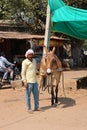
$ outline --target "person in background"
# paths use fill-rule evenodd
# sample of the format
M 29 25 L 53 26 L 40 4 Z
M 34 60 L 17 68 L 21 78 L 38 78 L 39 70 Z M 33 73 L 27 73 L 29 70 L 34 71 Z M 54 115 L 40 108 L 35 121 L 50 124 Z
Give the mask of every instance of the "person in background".
M 10 74 L 10 80 L 13 80 L 13 77 L 14 73 L 12 67 L 13 69 L 14 64 L 13 64 L 7 60 L 4 52 L 1 52 L 0 57 L 0 72 L 4 73 L 3 78 L 3 80 L 1 81 L 5 82 L 8 78 L 8 74 Z
M 26 59 L 22 61 L 22 68 L 21 73 L 22 79 L 24 86 L 26 89 L 26 100 L 28 108 L 28 112 L 32 113 L 33 112 L 31 108 L 31 91 L 33 93 L 34 99 L 34 111 L 39 111 L 40 110 L 39 105 L 39 96 L 38 85 L 36 75 L 36 62 L 34 58 L 33 59 L 34 55 L 34 51 L 31 49 L 30 49 L 26 51 L 25 55 Z

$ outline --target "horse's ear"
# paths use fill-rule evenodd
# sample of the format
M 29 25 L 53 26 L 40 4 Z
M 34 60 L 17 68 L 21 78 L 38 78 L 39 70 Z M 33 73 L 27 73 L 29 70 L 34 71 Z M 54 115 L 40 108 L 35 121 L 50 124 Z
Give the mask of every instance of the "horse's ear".
M 44 49 L 47 55 L 48 51 L 48 50 L 46 46 L 44 46 Z
M 55 47 L 53 47 L 52 51 L 53 55 L 55 51 Z

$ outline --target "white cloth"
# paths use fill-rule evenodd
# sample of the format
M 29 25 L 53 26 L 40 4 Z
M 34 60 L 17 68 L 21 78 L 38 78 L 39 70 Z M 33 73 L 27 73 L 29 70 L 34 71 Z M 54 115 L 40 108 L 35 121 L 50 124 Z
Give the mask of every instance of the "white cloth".
M 28 55 L 29 54 L 34 54 L 34 51 L 31 49 L 30 49 L 26 51 L 25 56 L 26 58 Z

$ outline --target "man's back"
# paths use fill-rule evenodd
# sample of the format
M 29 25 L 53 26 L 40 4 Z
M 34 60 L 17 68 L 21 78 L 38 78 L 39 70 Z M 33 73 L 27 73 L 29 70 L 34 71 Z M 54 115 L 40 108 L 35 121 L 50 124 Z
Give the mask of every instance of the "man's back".
M 4 57 L 2 56 L 0 56 L 0 68 L 7 68 L 5 66 Z
M 2 62 L 3 66 L 7 66 L 5 65 L 9 66 L 13 66 L 15 64 L 13 64 L 7 60 L 4 56 L 0 56 L 0 61 Z

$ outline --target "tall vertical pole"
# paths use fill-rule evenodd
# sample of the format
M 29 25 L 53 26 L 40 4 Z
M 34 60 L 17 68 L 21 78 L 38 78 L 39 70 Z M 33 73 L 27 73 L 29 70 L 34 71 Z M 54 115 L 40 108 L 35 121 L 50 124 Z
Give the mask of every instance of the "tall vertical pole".
M 45 46 L 48 48 L 49 48 L 50 36 L 50 8 L 48 4 L 47 6 L 47 10 L 46 23 L 45 32 L 44 45 Z M 45 53 L 46 53 L 44 49 L 43 50 L 43 55 L 45 55 Z

